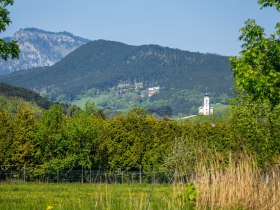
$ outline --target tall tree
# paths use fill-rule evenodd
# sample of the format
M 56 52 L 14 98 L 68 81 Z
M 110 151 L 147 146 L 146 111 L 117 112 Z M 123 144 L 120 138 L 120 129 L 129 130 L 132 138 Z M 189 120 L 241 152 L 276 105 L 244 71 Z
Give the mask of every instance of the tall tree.
M 66 154 L 68 162 L 72 161 L 72 167 L 79 167 L 83 166 L 85 168 L 93 168 L 98 169 L 100 165 L 101 161 L 98 154 L 98 148 L 100 143 L 99 134 L 99 126 L 102 122 L 102 119 L 94 116 L 91 116 L 84 112 L 77 112 L 73 117 L 67 118 L 65 128 L 64 130 L 68 145 Z M 71 167 L 70 165 L 66 167 Z
M 14 165 L 16 165 L 20 167 L 24 164 L 28 164 L 33 163 L 34 158 L 35 154 L 35 150 L 36 128 L 36 121 L 34 113 L 27 108 L 23 108 L 15 117 L 14 122 L 15 127 L 14 130 L 14 138 L 11 146 L 13 154 L 11 159 L 12 159 L 13 166 Z
M 8 114 L 8 113 L 3 110 L 0 109 L 0 165 L 9 165 L 11 156 L 13 155 L 10 151 L 13 138 L 13 131 L 14 131 L 12 122 Z
M 45 110 L 42 114 L 40 121 L 38 135 L 38 142 L 39 152 L 42 156 L 38 157 L 43 161 L 51 161 L 52 159 L 59 158 L 63 158 L 65 154 L 65 146 L 66 142 L 64 141 L 63 134 L 64 116 L 63 118 L 62 108 L 58 105 L 52 105 L 49 110 Z
M 2 39 L 0 39 L 0 55 L 3 60 L 7 60 L 10 56 L 13 59 L 18 58 L 19 54 L 19 47 L 15 41 L 7 42 Z M 0 0 L 0 32 L 2 32 L 6 30 L 6 28 L 11 22 L 9 15 L 10 13 L 7 8 L 9 5 L 13 5 L 14 1 L 15 0 Z
M 245 22 L 245 26 L 241 30 L 242 35 L 238 38 L 243 42 L 242 47 L 243 49 L 238 57 L 232 57 L 231 59 L 235 80 L 235 85 L 236 89 L 239 93 L 236 98 L 232 103 L 232 118 L 231 122 L 232 128 L 235 132 L 236 141 L 257 156 L 260 163 L 264 163 L 270 160 L 274 160 L 279 157 L 280 149 L 279 137 L 280 123 L 279 119 L 280 107 L 280 21 L 276 24 L 274 33 L 268 36 L 265 33 L 264 28 L 257 24 L 255 20 L 250 19 Z M 273 7 L 280 12 L 280 0 L 259 0 L 258 3 L 263 7 Z
M 236 89 L 240 92 L 244 92 L 252 96 L 254 100 L 259 99 L 263 101 L 267 100 L 274 105 L 279 103 L 280 99 L 280 29 L 280 23 L 277 23 L 276 27 L 276 32 L 268 37 L 267 38 L 263 28 L 256 24 L 255 20 L 250 20 L 250 19 L 245 22 L 246 26 L 241 29 L 242 34 L 239 38 L 243 43 L 242 45 L 243 49 L 240 53 L 240 56 L 231 58 L 232 64 L 232 69 L 234 73 Z

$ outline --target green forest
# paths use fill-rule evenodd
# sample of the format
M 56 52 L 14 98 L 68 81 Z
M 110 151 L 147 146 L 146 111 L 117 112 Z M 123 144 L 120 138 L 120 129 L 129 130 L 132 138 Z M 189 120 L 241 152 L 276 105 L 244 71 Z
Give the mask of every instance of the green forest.
M 48 174 L 51 170 L 62 169 L 78 169 L 82 168 L 112 170 L 136 170 L 141 166 L 144 171 L 177 170 L 180 165 L 169 163 L 174 146 L 179 143 L 184 149 L 181 154 L 178 150 L 178 160 L 189 162 L 190 172 L 194 169 L 194 164 L 199 152 L 210 157 L 215 156 L 226 162 L 228 156 L 245 152 L 255 155 L 260 164 L 269 165 L 277 161 L 279 153 L 279 119 L 280 107 L 264 106 L 254 103 L 244 102 L 241 107 L 238 103 L 232 105 L 232 114 L 230 123 L 198 123 L 186 121 L 174 121 L 168 118 L 158 119 L 141 109 L 135 109 L 127 114 L 120 114 L 111 118 L 105 119 L 101 111 L 96 109 L 94 103 L 87 103 L 84 110 L 76 110 L 69 115 L 64 114 L 60 105 L 52 105 L 50 109 L 35 113 L 32 108 L 25 106 L 13 115 L 2 109 L 0 113 L 1 126 L 0 133 L 1 141 L 0 148 L 1 152 L 0 165 L 5 165 L 20 169 L 26 164 L 39 175 Z

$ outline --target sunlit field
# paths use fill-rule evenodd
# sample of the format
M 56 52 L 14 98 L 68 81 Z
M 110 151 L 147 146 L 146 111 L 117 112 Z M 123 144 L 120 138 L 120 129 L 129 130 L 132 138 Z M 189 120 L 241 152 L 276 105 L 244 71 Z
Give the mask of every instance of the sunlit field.
M 198 165 L 194 182 L 170 184 L 103 184 L 61 183 L 57 184 L 53 183 L 17 182 L 2 182 L 0 185 L 0 209 L 22 209 L 112 209 L 190 209 L 260 209 L 278 210 L 280 206 L 280 179 L 278 167 L 271 169 L 265 173 L 260 169 L 252 159 L 244 157 L 240 159 L 239 163 L 229 161 L 228 166 L 222 169 L 214 162 L 207 166 L 203 165 Z
M 117 184 L 64 184 L 30 183 L 1 183 L 0 188 L 0 209 L 22 209 L 76 209 L 186 209 L 188 204 L 187 200 L 186 187 L 183 185 L 157 185 L 123 184 L 125 185 Z

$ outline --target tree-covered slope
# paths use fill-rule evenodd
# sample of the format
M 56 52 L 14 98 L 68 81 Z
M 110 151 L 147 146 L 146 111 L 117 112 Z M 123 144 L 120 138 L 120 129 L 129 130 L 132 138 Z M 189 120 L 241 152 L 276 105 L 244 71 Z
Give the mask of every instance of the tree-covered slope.
M 143 81 L 146 85 L 153 84 L 159 84 L 163 89 L 168 90 L 176 88 L 182 89 L 183 88 L 205 87 L 214 92 L 229 92 L 231 85 L 231 72 L 227 61 L 227 57 L 211 54 L 194 53 L 155 45 L 133 46 L 111 41 L 98 40 L 89 43 L 79 48 L 67 56 L 61 61 L 51 67 L 37 68 L 12 74 L 6 76 L 2 76 L 0 80 L 12 84 L 16 84 L 20 86 L 35 89 L 43 89 L 51 87 L 68 94 L 76 94 L 93 87 L 102 89 L 116 85 L 120 81 L 134 80 Z
M 22 71 L 0 77 L 0 81 L 4 81 L 10 84 L 32 89 L 36 91 L 44 94 L 54 101 L 65 102 L 70 102 L 84 96 L 82 95 L 90 89 L 95 89 L 100 91 L 115 90 L 109 93 L 110 98 L 120 93 L 123 97 L 123 91 L 117 88 L 119 84 L 132 84 L 136 81 L 143 85 L 141 91 L 147 91 L 149 87 L 160 86 L 160 92 L 144 102 L 141 93 L 129 92 L 138 95 L 129 99 L 122 98 L 122 104 L 128 104 L 127 99 L 133 108 L 134 100 L 137 106 L 141 106 L 146 108 L 168 106 L 175 110 L 175 114 L 182 113 L 190 113 L 191 109 L 196 110 L 195 107 L 199 106 L 200 102 L 207 87 L 211 97 L 220 98 L 225 95 L 229 95 L 232 89 L 232 76 L 227 57 L 214 54 L 204 54 L 191 52 L 154 45 L 132 46 L 117 42 L 101 40 L 97 40 L 86 44 L 71 53 L 59 62 L 50 67 L 35 68 L 30 70 Z M 127 109 L 122 105 L 116 105 L 120 101 L 118 97 L 111 101 L 101 101 L 99 106 L 103 107 L 117 109 Z
M 17 97 L 13 97 L 2 95 L 0 92 L 0 112 L 3 111 L 4 111 L 12 117 L 16 115 L 17 113 L 26 108 L 33 111 L 32 112 L 37 115 L 35 116 L 40 116 L 42 112 L 42 107 L 40 107 L 35 103 L 29 102 L 21 98 Z M 0 128 L 2 126 L 1 124 Z
M 0 95 L 5 96 L 8 98 L 18 98 L 22 99 L 27 102 L 31 102 L 42 108 L 49 108 L 52 103 L 48 100 L 45 98 L 44 98 L 37 93 L 35 92 L 24 88 L 16 87 L 4 83 L 0 83 Z

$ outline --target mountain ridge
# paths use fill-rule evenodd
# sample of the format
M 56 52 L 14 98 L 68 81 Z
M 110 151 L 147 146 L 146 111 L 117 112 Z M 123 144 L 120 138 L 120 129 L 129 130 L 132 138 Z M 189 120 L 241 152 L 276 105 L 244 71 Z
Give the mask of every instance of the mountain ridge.
M 12 98 L 20 98 L 28 102 L 37 104 L 38 106 L 42 108 L 47 109 L 51 106 L 52 103 L 48 100 L 37 93 L 31 90 L 14 86 L 9 85 L 4 83 L 0 83 L 0 95 L 1 95 Z
M 8 74 L 17 71 L 33 68 L 35 67 L 50 66 L 59 61 L 63 58 L 68 54 L 82 45 L 90 41 L 90 40 L 80 37 L 76 36 L 71 33 L 67 32 L 51 32 L 40 29 L 34 28 L 24 28 L 16 32 L 12 37 L 7 37 L 2 39 L 9 41 L 14 40 L 18 42 L 20 49 L 19 59 L 14 60 L 10 59 L 6 62 L 4 61 L 0 61 L 0 75 Z
M 133 61 L 137 65 L 145 64 L 146 60 L 151 60 L 152 64 L 148 64 L 154 69 L 152 65 L 156 64 L 166 69 L 163 70 L 169 70 L 172 68 L 182 68 L 186 70 L 190 70 L 187 65 L 196 64 L 191 68 L 198 67 L 207 61 L 205 60 L 206 56 L 209 59 L 217 58 L 223 62 L 223 65 L 227 65 L 227 57 L 214 54 L 192 52 L 166 47 L 162 47 L 158 45 L 143 45 L 137 46 L 129 45 L 119 42 L 105 40 L 99 39 L 101 40 L 92 41 L 69 54 L 64 59 L 50 67 L 44 67 L 28 69 L 22 72 L 22 76 L 28 72 L 37 72 L 53 71 L 53 69 L 59 69 L 59 73 L 69 73 L 69 68 L 72 75 L 67 75 L 72 79 L 77 78 L 75 74 L 86 73 L 92 72 L 96 74 L 100 73 L 98 67 L 99 65 L 96 61 L 101 63 L 107 59 L 112 62 L 107 64 L 107 67 L 118 64 L 121 66 L 130 66 Z M 126 78 L 133 77 L 134 72 L 138 77 L 140 72 L 136 72 L 131 66 L 130 69 L 125 73 L 129 73 Z M 17 72 L 7 76 L 5 78 L 9 78 L 13 75 L 21 74 Z M 155 75 L 159 75 L 162 71 L 152 72 Z M 182 58 L 181 54 L 185 54 L 186 59 Z M 90 67 L 90 64 L 92 68 L 80 68 L 80 66 L 86 67 Z M 109 70 L 103 66 L 103 71 Z M 47 78 L 42 81 L 50 82 Z M 131 55 L 136 53 L 139 59 L 137 59 L 136 55 Z M 115 81 L 110 85 L 116 85 Z M 177 53 L 177 56 L 171 53 Z M 114 59 L 111 59 L 113 55 Z M 86 71 L 88 70 L 94 70 L 92 71 Z M 160 63 L 156 62 L 160 61 Z
M 70 102 L 89 89 L 97 89 L 103 91 L 116 89 L 121 82 L 128 83 L 135 81 L 141 82 L 143 87 L 141 91 L 156 85 L 160 86 L 160 92 L 148 100 L 156 102 L 164 100 L 164 106 L 171 104 L 174 110 L 177 107 L 182 107 L 177 112 L 188 106 L 195 106 L 200 103 L 196 96 L 198 92 L 203 93 L 207 85 L 209 92 L 218 97 L 224 94 L 229 95 L 233 89 L 232 84 L 232 74 L 227 56 L 205 53 L 192 52 L 155 45 L 149 45 L 133 46 L 119 42 L 104 40 L 96 40 L 83 45 L 70 53 L 64 58 L 52 66 L 36 68 L 18 72 L 0 77 L 0 81 L 4 81 L 10 84 L 32 89 L 38 92 L 45 94 L 55 102 L 59 96 Z M 138 92 L 138 101 L 144 101 Z M 118 95 L 116 92 L 111 94 Z

